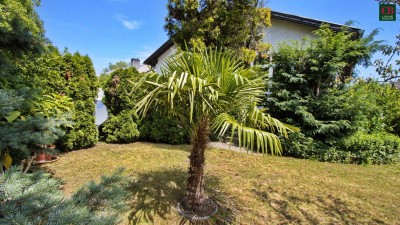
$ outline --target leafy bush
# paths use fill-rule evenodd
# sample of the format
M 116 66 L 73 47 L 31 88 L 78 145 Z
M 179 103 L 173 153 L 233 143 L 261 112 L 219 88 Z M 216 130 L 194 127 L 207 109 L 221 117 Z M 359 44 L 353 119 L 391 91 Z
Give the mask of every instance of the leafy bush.
M 104 122 L 101 129 L 104 136 L 106 142 L 113 143 L 128 143 L 137 140 L 140 134 L 137 128 L 136 122 L 138 119 L 137 115 L 133 111 L 125 110 L 120 113 L 116 116 L 112 115 Z
M 72 224 L 119 224 L 118 213 L 124 211 L 126 208 L 125 200 L 127 195 L 124 182 L 125 178 L 121 176 L 123 169 L 118 170 L 108 177 L 103 177 L 99 183 L 91 182 L 82 188 L 70 198 L 66 199 L 60 189 L 61 180 L 50 178 L 49 174 L 38 172 L 30 174 L 25 174 L 20 172 L 14 167 L 13 167 L 0 176 L 0 200 L 1 204 L 0 217 L 0 224 L 59 224 L 63 225 Z
M 366 164 L 386 164 L 395 163 L 400 161 L 400 138 L 392 134 L 387 133 L 383 132 L 374 134 L 366 134 L 362 132 L 358 132 L 353 135 L 343 140 L 340 146 L 340 150 L 346 152 L 350 152 L 350 157 L 346 159 L 349 163 Z
M 144 120 L 143 119 L 139 128 L 140 132 L 140 139 L 147 141 L 164 143 L 171 144 L 184 144 L 189 143 L 189 139 L 190 140 L 188 131 L 180 124 L 178 119 L 170 116 L 169 117 L 167 113 L 163 113 L 163 110 L 151 110 L 146 116 Z
M 134 107 L 138 99 L 143 96 L 144 89 L 135 90 L 135 82 L 142 78 L 138 71 L 133 67 L 125 69 L 118 69 L 112 72 L 109 77 L 104 88 L 105 98 L 104 104 L 105 104 L 109 112 L 114 115 L 118 115 L 121 111 L 126 110 L 133 110 Z
M 400 136 L 400 90 L 394 88 L 389 84 L 381 84 L 377 82 L 370 81 L 358 80 L 356 84 L 344 95 L 345 99 L 344 110 L 350 115 L 349 120 L 352 121 L 352 126 L 355 130 L 367 133 L 392 132 Z
M 284 156 L 289 156 L 298 158 L 319 160 L 320 158 L 319 156 L 322 149 L 326 148 L 326 144 L 325 146 L 321 143 L 318 144 L 318 141 L 316 141 L 312 138 L 311 137 L 307 137 L 303 134 L 301 132 L 298 132 L 294 133 L 289 133 L 287 139 L 282 139 L 283 153 Z
M 289 134 L 289 138 L 283 141 L 284 155 L 299 158 L 304 158 L 327 162 L 349 163 L 358 164 L 392 164 L 400 161 L 400 138 L 395 135 L 383 132 L 372 134 L 366 134 L 362 132 L 358 132 L 348 137 L 344 138 L 335 146 L 331 147 L 320 141 L 305 136 L 301 133 L 293 133 Z
M 378 42 L 373 42 L 373 36 L 377 33 L 374 31 L 365 38 L 355 39 L 352 33 L 344 27 L 341 32 L 334 32 L 324 24 L 320 29 L 314 32 L 317 38 L 311 40 L 295 41 L 289 44 L 283 43 L 279 46 L 279 50 L 273 54 L 274 73 L 271 80 L 268 84 L 269 93 L 266 97 L 264 102 L 272 116 L 284 122 L 300 128 L 302 133 L 290 134 L 290 138 L 283 142 L 284 154 L 296 157 L 338 162 L 349 161 L 349 153 L 338 147 L 343 139 L 357 131 L 364 130 L 359 127 L 367 126 L 371 113 L 381 106 L 373 100 L 366 111 L 362 104 L 366 101 L 365 93 L 366 89 L 356 93 L 350 93 L 354 88 L 350 87 L 355 65 L 361 62 L 367 66 L 371 55 L 377 48 Z M 375 116 L 376 122 L 372 127 L 384 125 L 382 118 Z M 364 131 L 385 131 L 368 128 Z

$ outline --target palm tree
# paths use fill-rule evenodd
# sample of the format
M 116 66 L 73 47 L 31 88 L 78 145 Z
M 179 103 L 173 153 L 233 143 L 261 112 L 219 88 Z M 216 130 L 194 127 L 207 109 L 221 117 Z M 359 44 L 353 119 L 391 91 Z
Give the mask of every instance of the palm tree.
M 180 118 L 191 132 L 192 140 L 192 147 L 190 157 L 189 176 L 187 182 L 187 192 L 185 209 L 195 212 L 199 209 L 206 198 L 204 191 L 204 177 L 205 151 L 210 131 L 211 129 L 223 136 L 229 129 L 232 135 L 237 134 L 240 146 L 253 149 L 255 144 L 256 149 L 264 153 L 281 154 L 281 147 L 279 136 L 286 136 L 290 127 L 271 117 L 257 106 L 265 92 L 264 90 L 267 75 L 256 68 L 248 68 L 229 51 L 209 49 L 190 52 L 182 51 L 167 60 L 161 75 L 155 74 L 146 83 L 155 86 L 152 90 L 138 102 L 137 107 L 139 113 L 144 116 L 149 108 L 154 104 L 165 104 L 172 114 Z

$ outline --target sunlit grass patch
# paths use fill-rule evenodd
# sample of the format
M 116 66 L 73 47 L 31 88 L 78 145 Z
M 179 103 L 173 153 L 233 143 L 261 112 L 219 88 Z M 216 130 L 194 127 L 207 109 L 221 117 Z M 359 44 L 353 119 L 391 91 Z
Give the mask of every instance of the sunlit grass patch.
M 400 220 L 400 195 L 398 191 L 400 187 L 400 165 L 384 166 L 369 166 L 334 164 L 288 158 L 256 155 L 217 149 L 211 149 L 206 152 L 207 159 L 206 172 L 206 190 L 209 196 L 217 201 L 220 209 L 210 223 L 247 224 L 395 224 Z M 66 182 L 64 189 L 67 195 L 91 179 L 98 179 L 101 174 L 110 174 L 114 169 L 122 166 L 126 168 L 126 174 L 132 179 L 130 190 L 132 198 L 129 202 L 131 209 L 124 217 L 124 224 L 178 224 L 182 221 L 175 209 L 175 205 L 185 194 L 189 150 L 190 146 L 176 146 L 146 143 L 135 143 L 124 145 L 100 144 L 93 148 L 68 153 L 61 156 L 59 161 L 47 166 Z

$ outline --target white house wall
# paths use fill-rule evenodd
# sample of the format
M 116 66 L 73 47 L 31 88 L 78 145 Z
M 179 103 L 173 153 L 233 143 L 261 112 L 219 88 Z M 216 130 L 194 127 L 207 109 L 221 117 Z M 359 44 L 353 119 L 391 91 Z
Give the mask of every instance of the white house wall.
M 278 48 L 278 43 L 281 42 L 295 40 L 301 40 L 304 36 L 315 37 L 311 32 L 317 29 L 317 28 L 309 26 L 291 22 L 283 20 L 277 19 L 271 19 L 272 26 L 266 29 L 266 34 L 264 37 L 263 42 L 270 43 L 273 49 L 271 50 L 276 51 Z
M 176 46 L 175 45 L 169 49 L 161 55 L 158 59 L 158 61 L 156 65 L 155 66 L 155 70 L 157 73 L 161 73 L 161 69 L 164 63 L 166 58 L 173 55 L 174 54 L 176 50 Z

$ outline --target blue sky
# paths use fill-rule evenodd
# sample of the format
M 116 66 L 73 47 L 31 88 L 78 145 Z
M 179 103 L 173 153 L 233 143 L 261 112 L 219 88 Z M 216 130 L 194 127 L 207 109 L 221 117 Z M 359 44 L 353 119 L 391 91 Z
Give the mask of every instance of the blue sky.
M 41 5 L 38 9 L 39 14 L 44 23 L 47 37 L 62 51 L 66 46 L 70 52 L 78 51 L 83 54 L 88 54 L 92 59 L 98 75 L 103 68 L 107 67 L 109 62 L 128 61 L 132 58 L 139 58 L 142 62 L 163 43 L 169 38 L 163 28 L 164 18 L 167 14 L 166 4 L 168 0 L 149 0 L 145 1 L 135 0 L 42 0 Z M 374 0 L 269 0 L 267 6 L 273 10 L 339 24 L 343 24 L 347 21 L 355 21 L 354 26 L 365 30 L 365 33 L 369 33 L 376 28 L 382 29 L 376 40 L 386 40 L 388 44 L 394 44 L 396 34 L 400 34 L 400 20 L 393 22 L 381 22 L 378 18 L 378 3 Z M 374 73 L 374 68 L 359 69 L 362 76 L 367 76 Z

